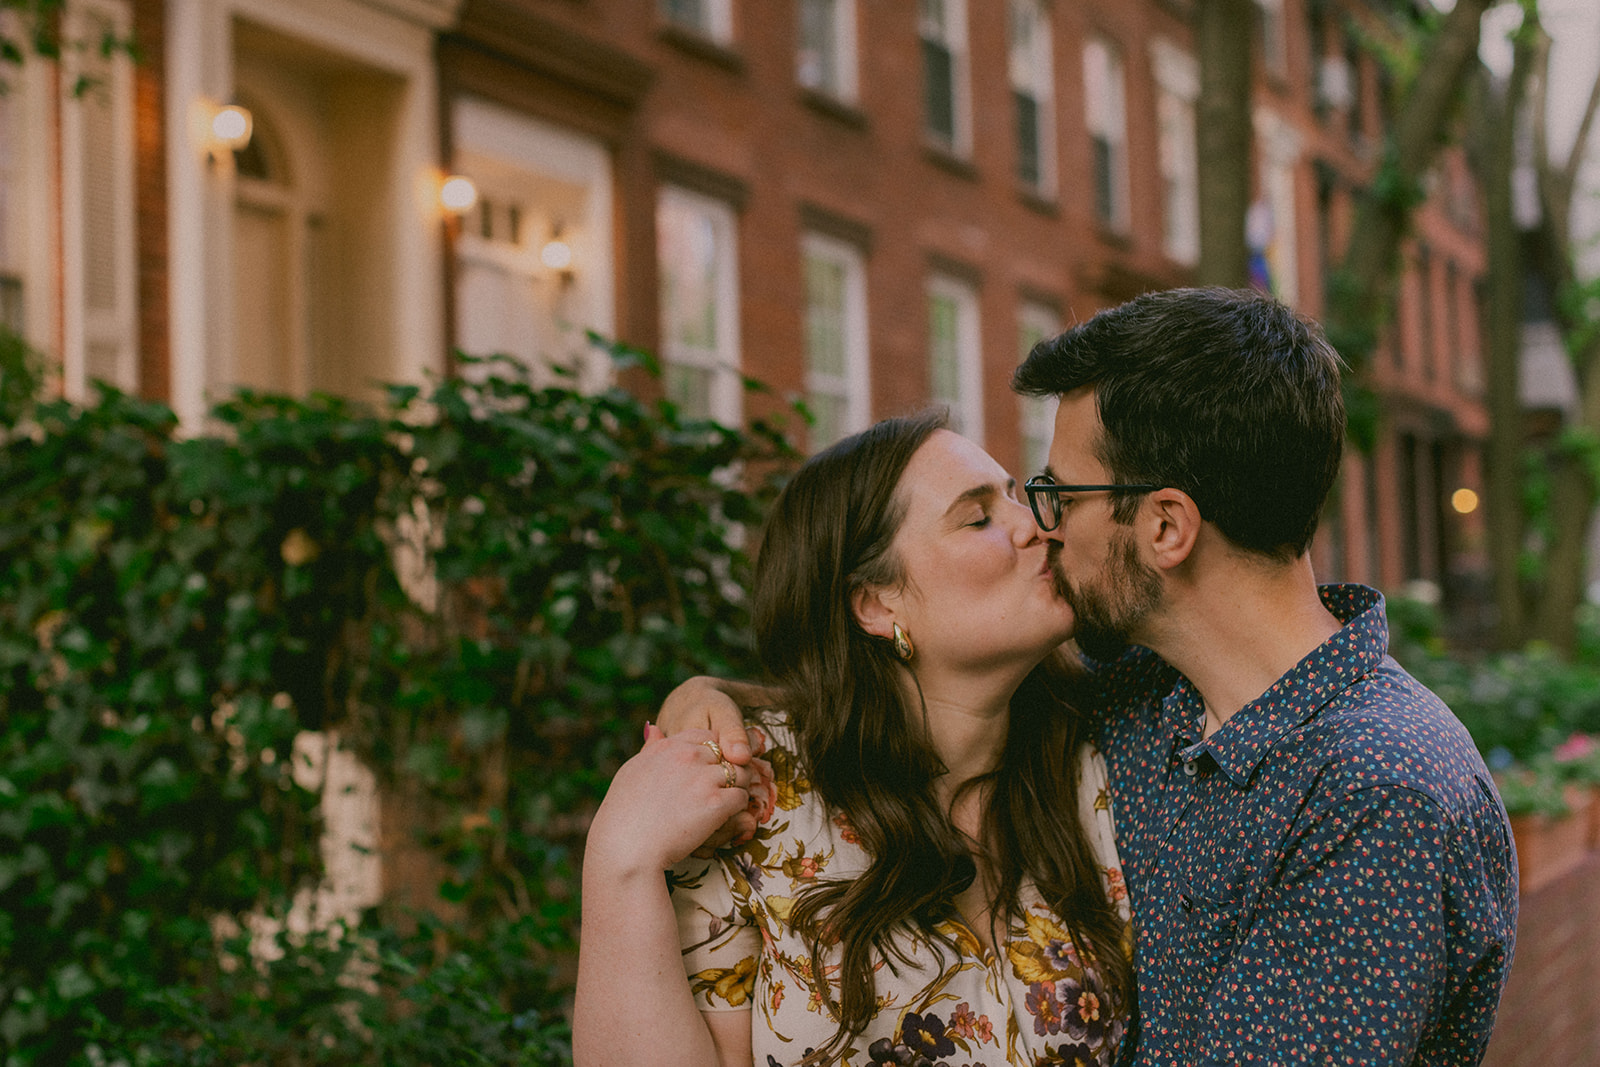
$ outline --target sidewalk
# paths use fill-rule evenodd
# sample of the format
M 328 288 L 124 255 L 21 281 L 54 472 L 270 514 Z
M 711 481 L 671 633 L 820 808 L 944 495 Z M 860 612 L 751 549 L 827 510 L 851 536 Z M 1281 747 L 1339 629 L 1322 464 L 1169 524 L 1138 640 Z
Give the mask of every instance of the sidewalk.
M 1502 1001 L 1495 1030 L 1482 1067 L 1600 1067 L 1600 850 L 1593 850 L 1577 868 L 1521 897 L 1517 946 L 1509 983 Z

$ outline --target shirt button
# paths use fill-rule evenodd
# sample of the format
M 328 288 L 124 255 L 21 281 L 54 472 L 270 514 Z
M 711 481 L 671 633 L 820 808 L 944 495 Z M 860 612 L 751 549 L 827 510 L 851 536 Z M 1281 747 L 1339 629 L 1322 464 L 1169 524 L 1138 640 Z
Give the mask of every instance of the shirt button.
M 1187 760 L 1183 766 L 1183 771 L 1185 775 L 1192 778 L 1198 773 L 1198 760 Z

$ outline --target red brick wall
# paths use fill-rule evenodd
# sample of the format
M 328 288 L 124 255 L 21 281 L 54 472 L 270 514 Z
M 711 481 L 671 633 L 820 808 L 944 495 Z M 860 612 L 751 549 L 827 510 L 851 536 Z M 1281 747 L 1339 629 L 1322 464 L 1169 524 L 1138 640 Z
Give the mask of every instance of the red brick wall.
M 1600 1064 L 1600 851 L 1590 851 L 1582 865 L 1521 898 L 1517 945 L 1512 972 L 1483 1067 L 1585 1067 Z

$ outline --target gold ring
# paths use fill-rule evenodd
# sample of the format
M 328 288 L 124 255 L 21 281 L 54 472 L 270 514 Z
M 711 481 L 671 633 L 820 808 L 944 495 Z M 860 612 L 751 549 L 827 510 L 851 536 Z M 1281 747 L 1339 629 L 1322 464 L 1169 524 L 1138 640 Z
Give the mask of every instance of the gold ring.
M 724 757 L 721 749 L 717 742 L 713 740 L 705 740 L 700 743 L 708 748 L 717 762 L 724 762 Z
M 731 788 L 735 786 L 737 782 L 737 777 L 735 768 L 731 763 L 725 760 L 720 760 L 725 776 L 724 788 Z

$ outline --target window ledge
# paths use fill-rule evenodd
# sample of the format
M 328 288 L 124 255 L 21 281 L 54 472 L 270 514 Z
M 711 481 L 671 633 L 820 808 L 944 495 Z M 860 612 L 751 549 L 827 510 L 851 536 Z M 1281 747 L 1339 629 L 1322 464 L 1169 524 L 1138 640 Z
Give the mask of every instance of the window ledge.
M 865 112 L 855 105 L 826 92 L 802 86 L 799 90 L 800 99 L 808 107 L 845 125 L 858 129 L 866 129 L 868 125 L 868 118 Z
M 948 146 L 930 142 L 924 144 L 924 154 L 931 163 L 953 175 L 972 181 L 979 180 L 979 170 L 971 160 L 955 154 Z
M 1051 218 L 1058 218 L 1060 214 L 1060 205 L 1056 198 L 1045 194 L 1035 187 L 1024 184 L 1018 187 L 1018 198 L 1026 207 L 1043 216 Z
M 658 38 L 687 53 L 738 74 L 744 73 L 747 62 L 741 53 L 690 29 L 674 23 L 664 23 L 658 31 Z

